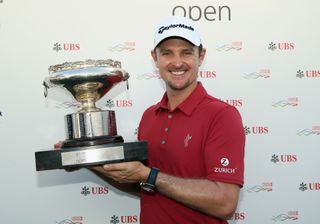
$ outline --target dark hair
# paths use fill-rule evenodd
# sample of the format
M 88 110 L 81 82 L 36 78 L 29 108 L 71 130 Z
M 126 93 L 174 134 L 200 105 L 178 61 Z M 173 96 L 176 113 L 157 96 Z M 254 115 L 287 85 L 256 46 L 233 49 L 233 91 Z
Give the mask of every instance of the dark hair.
M 200 55 L 203 49 L 203 45 L 201 43 L 198 48 L 199 50 L 199 55 Z

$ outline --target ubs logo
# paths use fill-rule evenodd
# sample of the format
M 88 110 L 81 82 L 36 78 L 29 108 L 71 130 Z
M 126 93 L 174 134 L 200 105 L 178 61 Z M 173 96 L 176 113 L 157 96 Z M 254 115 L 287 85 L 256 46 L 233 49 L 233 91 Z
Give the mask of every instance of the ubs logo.
M 314 69 L 309 69 L 304 71 L 300 69 L 299 69 L 296 74 L 296 77 L 301 79 L 305 77 L 306 78 L 320 78 L 320 70 Z
M 263 126 L 259 126 L 251 127 L 245 126 L 244 129 L 246 135 L 250 134 L 259 135 L 263 135 L 268 134 L 269 130 L 269 127 Z
M 238 107 L 242 107 L 243 105 L 243 100 L 241 99 L 224 99 L 226 100 L 222 100 L 232 106 Z
M 298 159 L 297 155 L 293 154 L 279 155 L 273 154 L 271 157 L 271 162 L 276 163 L 294 163 L 298 161 Z
M 283 51 L 294 50 L 295 48 L 295 44 L 291 42 L 282 42 L 278 43 L 274 42 L 270 42 L 268 46 L 268 49 L 272 51 L 279 50 Z
M 134 134 L 135 135 L 137 136 L 139 131 L 139 130 L 138 126 L 136 129 L 135 127 Z
M 316 191 L 320 191 L 320 183 L 306 183 L 302 182 L 301 184 L 300 182 L 299 190 L 304 192 L 305 191 L 309 190 Z
M 79 51 L 80 49 L 80 43 L 59 43 L 57 42 L 53 44 L 53 48 L 52 49 L 57 52 L 62 51 Z
M 235 212 L 231 219 L 229 220 L 241 221 L 245 220 L 246 215 L 245 212 Z
M 109 188 L 107 186 L 103 186 L 91 187 L 84 186 L 81 190 L 81 194 L 85 196 L 90 195 L 107 195 L 109 192 Z
M 136 215 L 123 215 L 121 216 L 113 215 L 110 220 L 110 223 L 112 224 L 116 224 L 133 223 L 138 223 L 138 216 Z
M 111 108 L 116 107 L 125 108 L 132 107 L 133 105 L 133 101 L 131 100 L 117 100 L 115 101 L 110 99 L 106 102 L 105 106 L 111 109 Z
M 217 76 L 216 71 L 212 70 L 208 70 L 210 71 L 200 71 L 199 73 L 199 77 L 205 79 L 209 79 L 216 78 Z

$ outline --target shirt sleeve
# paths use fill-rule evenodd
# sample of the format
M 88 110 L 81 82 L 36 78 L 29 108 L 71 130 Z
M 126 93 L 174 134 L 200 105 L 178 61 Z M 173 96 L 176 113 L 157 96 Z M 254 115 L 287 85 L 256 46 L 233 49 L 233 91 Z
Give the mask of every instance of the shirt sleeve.
M 237 184 L 242 187 L 244 182 L 244 159 L 245 137 L 241 116 L 237 109 L 231 106 L 228 106 L 217 113 L 213 119 L 209 129 L 204 150 L 205 160 L 207 172 L 207 178 L 210 180 Z

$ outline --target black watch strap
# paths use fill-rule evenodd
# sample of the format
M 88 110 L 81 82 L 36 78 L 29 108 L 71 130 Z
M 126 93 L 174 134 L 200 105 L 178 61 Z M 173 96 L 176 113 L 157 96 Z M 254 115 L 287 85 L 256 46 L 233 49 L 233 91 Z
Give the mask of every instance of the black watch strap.
M 152 167 L 150 171 L 149 175 L 146 182 L 144 183 L 140 183 L 142 189 L 148 192 L 154 192 L 155 190 L 155 184 L 156 180 L 159 170 L 158 168 Z

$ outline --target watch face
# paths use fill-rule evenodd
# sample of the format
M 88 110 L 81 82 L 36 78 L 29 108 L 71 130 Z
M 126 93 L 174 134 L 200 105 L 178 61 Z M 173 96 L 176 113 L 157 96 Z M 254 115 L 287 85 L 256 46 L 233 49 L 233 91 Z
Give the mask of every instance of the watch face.
M 148 192 L 151 193 L 156 192 L 152 189 L 147 187 L 142 187 L 143 190 Z
M 146 191 L 152 193 L 156 191 L 154 190 L 155 186 L 148 183 L 142 183 L 140 184 L 142 189 Z

